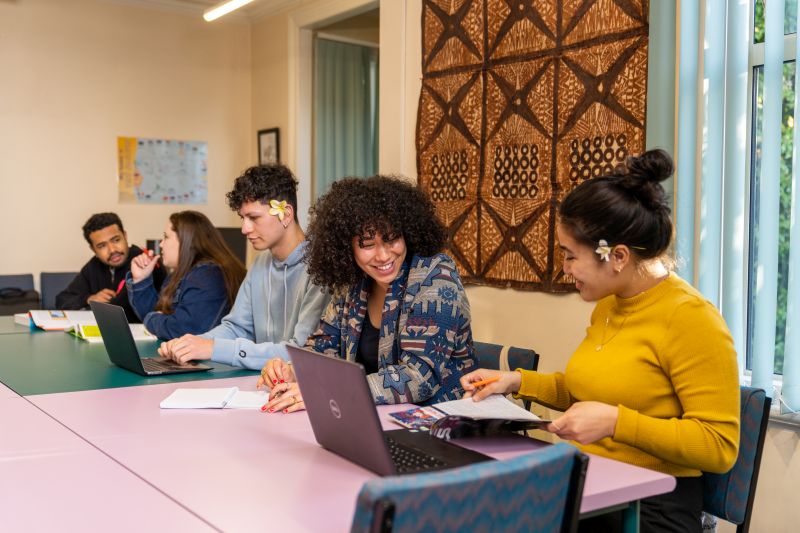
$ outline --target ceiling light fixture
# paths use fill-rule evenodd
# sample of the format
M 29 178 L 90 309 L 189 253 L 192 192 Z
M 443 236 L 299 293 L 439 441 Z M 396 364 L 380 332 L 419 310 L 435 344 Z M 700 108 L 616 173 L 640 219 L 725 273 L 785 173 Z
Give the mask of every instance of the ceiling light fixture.
M 203 18 L 208 22 L 215 20 L 253 1 L 251 0 L 228 0 L 215 5 L 215 6 L 204 11 Z

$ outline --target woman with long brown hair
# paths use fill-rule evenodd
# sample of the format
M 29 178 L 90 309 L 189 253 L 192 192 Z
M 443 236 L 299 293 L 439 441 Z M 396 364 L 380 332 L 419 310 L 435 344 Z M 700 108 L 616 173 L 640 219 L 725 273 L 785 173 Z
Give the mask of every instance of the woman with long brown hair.
M 169 340 L 190 333 L 195 334 L 204 332 L 219 324 L 222 318 L 229 312 L 246 272 L 244 266 L 232 253 L 217 230 L 205 215 L 196 211 L 184 211 L 171 214 L 166 225 L 159 255 L 141 254 L 132 261 L 131 270 L 127 277 L 128 293 L 131 305 L 148 330 L 161 339 Z M 170 273 L 159 292 L 153 283 L 152 273 L 159 259 Z

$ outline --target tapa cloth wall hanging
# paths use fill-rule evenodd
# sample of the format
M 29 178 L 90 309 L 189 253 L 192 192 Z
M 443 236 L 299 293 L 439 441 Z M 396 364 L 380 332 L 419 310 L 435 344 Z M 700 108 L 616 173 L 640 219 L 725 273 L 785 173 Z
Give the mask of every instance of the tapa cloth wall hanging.
M 558 248 L 555 235 L 556 211 L 561 198 L 582 181 L 608 173 L 628 156 L 644 151 L 648 44 L 648 0 L 424 0 L 422 12 L 422 86 L 419 103 L 416 135 L 419 184 L 430 195 L 449 234 L 449 253 L 455 258 L 464 282 L 551 292 L 574 291 L 573 281 L 562 270 L 563 255 Z

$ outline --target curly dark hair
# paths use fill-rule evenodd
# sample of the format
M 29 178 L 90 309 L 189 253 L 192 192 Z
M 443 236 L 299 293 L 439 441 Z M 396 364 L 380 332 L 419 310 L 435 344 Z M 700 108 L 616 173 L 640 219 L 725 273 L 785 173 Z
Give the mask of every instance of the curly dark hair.
M 377 175 L 366 179 L 348 178 L 335 182 L 327 193 L 318 199 L 310 212 L 310 221 L 307 233 L 309 244 L 305 256 L 309 274 L 315 285 L 328 287 L 331 291 L 352 286 L 359 282 L 364 274 L 355 262 L 352 246 L 352 237 L 366 235 L 399 235 L 404 237 L 407 249 L 407 260 L 415 255 L 430 256 L 440 252 L 445 245 L 446 234 L 443 226 L 436 216 L 433 204 L 424 192 L 402 177 Z
M 124 232 L 124 228 L 120 218 L 116 213 L 110 212 L 105 212 L 101 213 L 93 214 L 82 227 L 83 235 L 86 241 L 91 245 L 92 245 L 89 235 L 94 232 L 116 224 L 122 232 Z
M 295 221 L 299 222 L 297 210 L 297 190 L 298 182 L 291 170 L 281 164 L 267 164 L 248 168 L 245 172 L 234 180 L 234 189 L 226 194 L 229 207 L 234 211 L 238 211 L 243 203 L 257 201 L 266 205 L 270 200 L 284 200 L 293 208 L 295 215 Z

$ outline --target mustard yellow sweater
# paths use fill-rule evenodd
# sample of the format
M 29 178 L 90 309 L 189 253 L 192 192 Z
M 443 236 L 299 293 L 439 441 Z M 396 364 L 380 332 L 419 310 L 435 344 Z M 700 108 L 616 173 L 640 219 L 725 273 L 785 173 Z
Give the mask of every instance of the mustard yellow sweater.
M 738 364 L 731 336 L 720 314 L 701 294 L 673 273 L 658 285 L 632 298 L 606 297 L 596 304 L 586 336 L 569 361 L 565 373 L 545 374 L 521 370 L 522 382 L 518 395 L 562 411 L 577 401 L 596 401 L 618 406 L 619 414 L 613 436 L 581 447 L 584 451 L 677 476 L 699 476 L 701 471 L 726 472 L 737 458 L 739 435 L 739 403 Z

